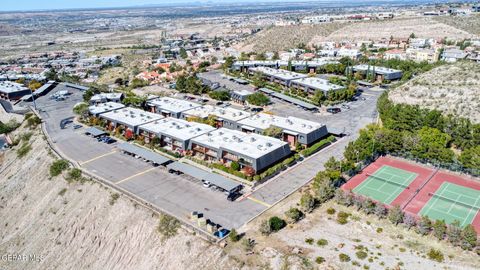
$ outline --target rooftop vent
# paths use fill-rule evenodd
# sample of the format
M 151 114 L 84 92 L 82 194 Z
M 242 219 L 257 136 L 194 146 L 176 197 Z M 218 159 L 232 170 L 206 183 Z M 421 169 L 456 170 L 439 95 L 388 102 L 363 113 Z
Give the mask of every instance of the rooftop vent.
M 267 147 L 271 147 L 274 145 L 272 143 L 268 142 L 266 144 Z

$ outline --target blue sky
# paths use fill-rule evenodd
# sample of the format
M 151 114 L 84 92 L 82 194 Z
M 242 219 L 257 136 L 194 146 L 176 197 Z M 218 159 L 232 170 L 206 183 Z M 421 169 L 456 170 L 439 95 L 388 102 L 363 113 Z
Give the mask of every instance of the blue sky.
M 191 1 L 187 0 L 0 0 L 0 11 L 27 10 L 63 9 L 74 8 L 92 8 L 113 7 L 136 6 L 151 4 L 180 3 L 203 2 L 207 3 L 210 2 L 239 2 L 234 0 L 195 0 Z M 280 1 L 278 0 L 266 0 L 269 1 Z M 288 0 L 291 1 L 299 1 L 297 0 Z M 283 2 L 287 0 L 279 0 Z M 246 0 L 251 1 L 255 0 Z

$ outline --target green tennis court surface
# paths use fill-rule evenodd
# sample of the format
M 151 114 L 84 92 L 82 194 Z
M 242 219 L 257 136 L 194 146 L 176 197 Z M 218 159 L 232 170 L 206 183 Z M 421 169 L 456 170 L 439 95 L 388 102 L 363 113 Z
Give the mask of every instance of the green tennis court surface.
M 365 196 L 383 203 L 389 204 L 397 198 L 400 193 L 405 190 L 412 181 L 416 178 L 417 174 L 400 169 L 384 165 L 366 179 L 359 185 L 353 189 L 353 192 Z
M 477 213 L 480 209 L 480 191 L 448 182 L 444 182 L 440 187 L 433 195 L 425 206 L 420 210 L 420 215 L 427 216 L 431 219 L 438 220 L 443 220 L 447 223 L 451 223 L 458 219 L 461 227 L 471 224 Z

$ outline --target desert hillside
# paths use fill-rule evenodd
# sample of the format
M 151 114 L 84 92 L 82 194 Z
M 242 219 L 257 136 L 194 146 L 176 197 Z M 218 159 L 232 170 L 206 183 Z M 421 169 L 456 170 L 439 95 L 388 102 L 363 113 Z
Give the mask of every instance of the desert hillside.
M 174 237 L 163 241 L 162 236 L 157 230 L 158 216 L 122 196 L 113 201 L 111 191 L 91 181 L 67 183 L 62 176 L 51 178 L 49 174 L 49 167 L 55 159 L 37 128 L 31 138 L 24 136 L 19 145 L 0 157 L 0 217 L 1 222 L 0 239 L 0 254 L 14 254 L 29 255 L 34 254 L 43 259 L 39 262 L 31 261 L 22 261 L 10 262 L 0 259 L 0 269 L 224 269 L 236 268 L 236 263 L 229 260 L 218 246 L 205 242 L 200 238 L 182 230 Z M 31 150 L 22 158 L 17 157 L 17 150 L 24 144 L 31 144 Z M 28 134 L 28 130 L 22 129 L 16 135 Z
M 416 104 L 425 107 L 433 109 L 437 109 L 447 114 L 451 114 L 468 118 L 477 123 L 480 122 L 480 65 L 472 62 L 463 62 L 459 63 L 444 65 L 434 69 L 417 77 L 405 84 L 393 90 L 389 94 L 389 98 L 396 103 Z
M 288 50 L 302 44 L 317 44 L 324 41 L 332 41 L 341 42 L 347 40 L 354 41 L 377 40 L 392 36 L 396 38 L 408 38 L 413 32 L 417 36 L 423 38 L 433 38 L 440 39 L 446 37 L 460 40 L 467 38 L 478 37 L 479 33 L 477 27 L 480 21 L 480 16 L 473 16 L 462 18 L 450 18 L 443 20 L 435 20 L 431 18 L 399 18 L 391 20 L 377 21 L 370 21 L 351 23 L 330 23 L 314 25 L 305 25 L 277 26 L 268 28 L 248 39 L 237 47 L 243 51 L 261 51 L 259 52 Z M 279 36 L 284 37 L 279 40 Z

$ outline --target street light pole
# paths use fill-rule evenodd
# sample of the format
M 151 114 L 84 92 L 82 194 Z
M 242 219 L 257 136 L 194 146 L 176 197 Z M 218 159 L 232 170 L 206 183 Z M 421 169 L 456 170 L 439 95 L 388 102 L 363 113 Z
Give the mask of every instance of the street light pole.
M 31 96 L 33 101 L 34 109 L 37 110 L 35 99 L 35 97 L 34 97 L 32 89 L 30 89 Z

